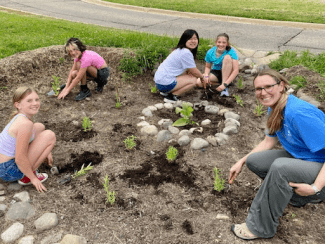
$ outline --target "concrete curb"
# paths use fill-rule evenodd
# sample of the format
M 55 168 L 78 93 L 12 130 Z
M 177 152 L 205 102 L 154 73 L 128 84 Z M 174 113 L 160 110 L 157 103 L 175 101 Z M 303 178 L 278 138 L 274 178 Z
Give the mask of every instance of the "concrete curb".
M 242 23 L 259 25 L 276 26 L 280 26 L 297 28 L 310 29 L 316 29 L 325 30 L 325 24 L 318 24 L 297 22 L 283 21 L 275 21 L 259 19 L 254 19 L 238 17 L 227 16 L 206 14 L 185 12 L 174 11 L 170 10 L 166 10 L 151 8 L 141 7 L 108 2 L 99 0 L 81 0 L 81 1 L 89 3 L 121 9 L 133 11 L 143 12 L 155 14 L 161 14 L 181 17 L 188 18 L 193 18 L 206 19 L 210 20 L 231 22 L 238 23 Z

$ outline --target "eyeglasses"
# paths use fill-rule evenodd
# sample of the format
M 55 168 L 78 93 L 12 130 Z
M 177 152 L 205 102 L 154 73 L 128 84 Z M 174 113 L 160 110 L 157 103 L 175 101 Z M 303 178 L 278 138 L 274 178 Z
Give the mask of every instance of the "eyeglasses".
M 262 93 L 263 88 L 267 93 L 271 93 L 273 89 L 273 88 L 275 85 L 279 85 L 281 83 L 279 82 L 277 83 L 276 83 L 272 85 L 268 85 L 264 87 L 261 87 L 255 88 L 255 93 L 258 94 Z

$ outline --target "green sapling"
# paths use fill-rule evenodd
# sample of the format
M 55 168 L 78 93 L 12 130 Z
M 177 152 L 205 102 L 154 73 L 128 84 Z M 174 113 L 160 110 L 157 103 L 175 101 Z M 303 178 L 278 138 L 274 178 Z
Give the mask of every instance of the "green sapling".
M 174 147 L 173 146 L 169 146 L 169 147 L 166 153 L 167 159 L 169 162 L 174 161 L 176 158 L 178 154 L 178 150 Z
M 112 205 L 114 204 L 115 200 L 115 191 L 111 192 L 110 190 L 109 192 L 109 180 L 107 174 L 106 177 L 105 177 L 103 185 L 105 190 L 107 194 L 107 198 L 106 203 L 108 203 L 108 202 Z
M 225 190 L 225 180 L 223 179 L 221 179 L 220 174 L 221 170 L 220 170 L 215 167 L 214 170 L 215 177 L 214 186 L 214 190 L 219 191 L 217 192 L 221 192 L 224 188 Z
M 92 128 L 92 122 L 89 117 L 84 117 L 83 119 L 82 126 L 85 132 L 90 131 Z

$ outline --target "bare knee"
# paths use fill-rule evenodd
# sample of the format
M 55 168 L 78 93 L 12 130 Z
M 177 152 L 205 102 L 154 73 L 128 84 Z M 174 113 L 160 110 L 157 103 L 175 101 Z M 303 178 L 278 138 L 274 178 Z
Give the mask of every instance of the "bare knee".
M 46 143 L 50 145 L 54 144 L 56 141 L 56 137 L 54 132 L 50 130 L 44 130 L 40 135 L 42 138 L 45 144 Z

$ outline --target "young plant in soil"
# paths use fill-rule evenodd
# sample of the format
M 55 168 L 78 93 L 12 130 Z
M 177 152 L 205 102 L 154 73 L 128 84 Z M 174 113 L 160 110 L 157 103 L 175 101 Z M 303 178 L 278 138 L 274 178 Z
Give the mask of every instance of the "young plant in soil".
M 150 82 L 149 84 L 151 91 L 151 93 L 157 93 L 158 90 L 156 86 L 152 86 Z
M 244 107 L 243 101 L 239 95 L 233 95 L 234 98 L 235 96 L 236 102 L 236 103 L 240 105 L 242 107 Z
M 4 87 L 0 87 L 0 90 L 4 89 L 8 89 L 7 88 L 5 85 Z
M 193 109 L 190 105 L 190 104 L 185 102 L 185 103 L 182 104 L 182 109 L 178 107 L 177 106 L 175 110 L 176 114 L 177 114 L 181 113 L 183 116 L 184 117 L 177 120 L 173 123 L 173 126 L 180 127 L 180 126 L 184 126 L 188 124 L 198 124 L 190 119 L 190 118 L 192 115 Z
M 83 119 L 82 126 L 84 130 L 84 132 L 90 131 L 92 128 L 92 123 L 89 117 L 84 117 Z
M 221 170 L 220 170 L 215 167 L 214 170 L 215 177 L 214 186 L 214 190 L 215 190 L 219 192 L 220 192 L 225 189 L 225 180 L 223 179 L 221 179 L 220 174 Z
M 178 150 L 174 147 L 173 146 L 169 146 L 169 147 L 166 153 L 167 159 L 169 162 L 174 161 L 176 158 L 178 154 Z
M 62 57 L 61 58 L 60 56 L 59 61 L 61 65 L 64 63 L 65 59 Z
M 120 108 L 121 106 L 120 99 L 118 93 L 118 87 L 116 87 L 116 96 L 115 94 L 116 98 L 116 102 L 115 106 L 116 108 Z
M 237 84 L 238 89 L 243 89 L 244 86 L 243 81 L 243 77 L 241 76 L 239 76 Z
M 265 111 L 264 109 L 263 111 L 264 106 L 257 100 L 257 104 L 254 110 L 254 113 L 259 117 L 266 112 Z
M 93 169 L 93 166 L 91 166 L 91 162 L 85 169 L 84 167 L 84 163 L 82 166 L 80 170 L 75 172 L 73 176 L 72 174 L 72 179 L 76 179 L 76 178 L 84 175 L 89 171 Z
M 58 96 L 60 90 L 60 86 L 61 80 L 60 82 L 60 77 L 55 77 L 57 76 L 52 75 L 52 77 L 54 80 L 54 82 L 51 82 L 53 91 L 54 91 L 56 97 L 57 96 Z
M 106 205 L 108 202 L 112 205 L 114 204 L 115 200 L 115 191 L 111 192 L 110 190 L 109 192 L 109 182 L 108 175 L 105 176 L 107 177 L 105 177 L 103 185 L 105 190 L 107 194 L 107 196 Z
M 131 150 L 132 149 L 135 147 L 136 147 L 136 143 L 135 141 L 136 137 L 133 135 L 129 137 L 128 137 L 123 141 L 127 149 Z

